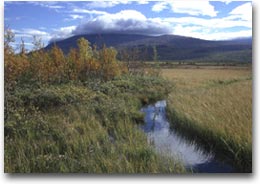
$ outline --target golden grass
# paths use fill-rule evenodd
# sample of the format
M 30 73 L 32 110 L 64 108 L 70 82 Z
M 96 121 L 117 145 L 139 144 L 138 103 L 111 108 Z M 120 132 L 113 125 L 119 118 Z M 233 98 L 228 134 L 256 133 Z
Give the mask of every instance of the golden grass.
M 177 89 L 192 89 L 195 87 L 202 87 L 206 85 L 210 82 L 217 80 L 224 80 L 241 79 L 249 77 L 251 77 L 252 73 L 252 71 L 248 68 L 242 68 L 241 66 L 241 69 L 231 69 L 233 68 L 227 69 L 162 69 L 162 74 L 164 77 L 173 81 L 176 86 Z
M 231 69 L 168 69 L 162 70 L 163 76 L 171 80 L 176 85 L 169 97 L 169 108 L 173 108 L 176 112 L 178 114 L 191 120 L 196 126 L 204 129 L 214 134 L 222 136 L 218 139 L 220 139 L 228 144 L 234 143 L 240 149 L 245 149 L 250 152 L 252 148 L 252 70 L 247 68 L 238 70 L 230 68 Z M 240 150 L 231 150 L 235 154 Z M 227 145 L 227 147 L 231 147 L 234 145 Z

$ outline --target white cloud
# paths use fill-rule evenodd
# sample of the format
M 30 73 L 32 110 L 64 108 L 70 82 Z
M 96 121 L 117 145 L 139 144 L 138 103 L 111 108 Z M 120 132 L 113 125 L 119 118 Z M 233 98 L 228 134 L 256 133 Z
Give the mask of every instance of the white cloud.
M 208 39 L 209 40 L 226 40 L 238 38 L 248 37 L 252 37 L 252 31 L 250 30 L 241 30 L 241 31 L 225 32 L 211 33 L 207 35 L 206 34 L 204 38 Z
M 252 28 L 252 24 L 251 21 L 235 20 L 230 19 L 230 17 L 219 18 L 215 18 L 207 19 L 195 17 L 182 17 L 178 18 L 163 18 L 162 20 L 170 23 L 175 24 L 173 25 L 180 24 L 186 26 L 201 26 L 206 28 L 217 29 L 231 28 L 235 27 L 239 27 Z
M 172 17 L 164 18 L 160 17 L 154 18 L 149 18 L 142 14 L 142 13 L 135 10 L 125 10 L 115 13 L 108 13 L 104 11 L 91 10 L 80 8 L 75 8 L 72 10 L 71 18 L 78 19 L 83 18 L 82 14 L 87 14 L 91 15 L 77 26 L 72 26 L 54 31 L 52 35 L 54 39 L 62 39 L 74 35 L 97 33 L 111 33 L 134 34 L 159 35 L 166 34 L 172 34 L 188 36 L 204 39 L 217 40 L 241 37 L 245 37 L 252 36 L 252 18 L 250 17 L 252 10 L 251 3 L 246 3 L 233 9 L 226 17 L 216 18 L 217 12 L 211 4 L 207 1 L 192 3 L 191 4 L 178 1 L 173 1 L 169 2 L 163 1 L 161 2 L 155 3 L 153 11 L 161 11 L 166 8 L 170 8 L 175 12 L 185 12 L 190 14 L 190 16 L 182 17 Z M 209 17 L 198 17 L 193 15 L 206 15 Z
M 58 2 L 46 1 L 48 2 L 34 1 L 29 1 L 25 3 L 27 3 L 34 4 L 32 5 L 39 6 L 47 8 L 53 9 L 57 10 L 55 9 L 61 9 L 65 7 L 63 6 L 58 5 L 57 6 Z
M 237 7 L 234 9 L 229 13 L 234 19 L 236 18 L 247 21 L 252 21 L 252 3 L 250 2 Z
M 172 0 L 171 5 L 173 12 L 178 13 L 184 13 L 192 15 L 196 15 L 196 16 L 200 15 L 204 15 L 208 16 L 213 17 L 217 16 L 217 11 L 215 11 L 214 6 L 209 3 L 209 1 L 185 1 L 185 3 L 182 2 L 184 1 L 173 1 Z
M 72 15 L 68 15 L 73 19 L 80 19 L 84 18 L 84 16 L 73 14 Z
M 54 29 L 53 32 L 52 34 L 51 32 L 51 36 L 52 38 L 50 40 L 50 42 L 59 40 L 67 38 L 74 35 L 71 33 L 75 30 L 76 26 L 69 26 L 67 27 L 62 27 L 58 29 Z
M 65 7 L 61 6 L 55 5 L 57 6 L 53 5 L 48 5 L 50 6 L 45 6 L 52 9 L 61 9 Z
M 74 13 L 90 14 L 100 15 L 104 15 L 108 13 L 104 11 L 93 10 L 90 10 L 78 8 L 75 8 L 71 11 Z
M 18 42 L 13 42 L 9 44 L 13 47 L 13 48 L 15 52 L 15 53 L 19 53 L 20 52 L 21 44 L 22 43 L 20 39 Z M 26 42 L 24 39 L 24 45 L 26 50 L 29 51 L 33 49 L 34 44 L 30 42 Z M 26 41 L 30 41 L 32 40 L 28 40 Z
M 149 4 L 149 0 L 140 0 L 135 2 L 137 2 L 137 3 L 142 5 L 145 4 Z
M 42 42 L 45 44 L 53 37 L 47 32 L 36 29 L 29 28 L 26 28 L 22 29 L 12 29 L 12 31 L 15 35 L 15 40 L 18 41 L 13 44 L 20 45 L 22 38 L 25 42 L 25 46 L 27 46 L 26 48 L 30 50 L 32 49 L 32 40 L 34 36 L 41 38 Z
M 15 34 L 16 37 L 21 37 L 32 38 L 34 36 L 38 36 L 42 38 L 43 40 L 47 40 L 51 38 L 50 34 L 48 32 L 42 31 L 35 29 L 27 28 L 23 28 L 25 29 L 17 30 L 12 30 Z
M 249 2 L 250 1 L 251 2 L 253 0 L 209 0 L 212 1 L 216 1 L 225 3 L 227 5 L 235 1 L 244 2 Z
M 232 39 L 240 37 L 252 37 L 252 23 L 251 21 L 239 20 L 234 20 L 230 18 L 230 16 L 222 18 L 212 18 L 208 19 L 195 17 L 190 17 L 170 18 L 161 19 L 173 25 L 173 30 L 172 34 L 187 36 L 192 37 L 209 40 L 221 40 Z M 244 27 L 244 29 L 237 30 L 236 27 Z
M 124 33 L 145 34 L 150 34 L 154 35 L 159 34 L 163 34 L 170 33 L 171 31 L 171 26 L 166 22 L 161 22 L 160 19 L 150 19 L 146 18 L 143 14 L 135 10 L 123 10 L 119 12 L 114 14 L 109 14 L 97 16 L 97 17 L 87 21 L 84 23 L 78 26 L 77 27 L 73 33 L 73 34 L 77 34 L 100 33 Z
M 71 21 L 79 19 L 83 19 L 84 17 L 85 16 L 75 14 L 71 14 L 70 13 L 69 18 L 65 18 L 64 21 Z
M 197 26 L 193 26 L 187 27 L 182 25 L 178 25 L 174 27 L 173 33 L 177 35 L 188 36 L 186 37 L 191 37 L 208 40 L 226 40 L 238 38 L 247 37 L 251 37 L 252 35 L 252 31 L 250 30 L 231 31 L 218 30 Z
M 176 13 L 183 13 L 191 15 L 198 16 L 200 15 L 213 17 L 217 16 L 217 12 L 214 7 L 214 6 L 209 3 L 209 1 L 200 1 L 186 0 L 185 3 L 182 1 L 164 1 L 156 3 L 152 8 L 152 12 L 153 11 L 159 12 L 167 8 L 170 6 L 173 12 Z
M 159 12 L 160 12 L 168 7 L 168 3 L 166 2 L 160 2 L 156 3 L 152 8 L 152 11 Z
M 27 46 L 33 46 L 33 43 L 28 42 L 24 42 L 24 45 Z M 17 42 L 15 44 L 14 42 L 10 44 L 13 46 L 20 46 L 22 44 Z
M 131 4 L 132 2 L 133 1 L 123 0 L 119 0 L 115 1 L 94 1 L 87 4 L 87 7 L 90 8 L 108 8 L 113 7 L 120 4 Z
M 114 1 L 95 1 L 93 2 L 92 2 L 88 4 L 87 5 L 88 8 L 107 8 L 112 7 L 116 5 L 117 4 L 112 2 Z
M 26 28 L 22 30 L 24 31 L 23 32 L 30 35 L 43 36 L 47 36 L 50 34 L 44 31 L 37 30 L 37 29 Z

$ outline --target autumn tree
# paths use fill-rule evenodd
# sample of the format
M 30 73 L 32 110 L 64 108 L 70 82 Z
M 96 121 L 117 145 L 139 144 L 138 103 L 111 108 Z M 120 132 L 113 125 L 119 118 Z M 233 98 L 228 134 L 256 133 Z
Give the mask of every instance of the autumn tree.
M 50 77 L 48 72 L 50 67 L 48 61 L 50 60 L 48 52 L 47 52 L 43 49 L 44 45 L 44 44 L 42 41 L 41 37 L 33 35 L 33 40 L 32 42 L 33 46 L 32 50 L 29 55 L 30 66 L 30 70 L 32 78 L 37 81 L 46 82 L 48 81 Z
M 49 71 L 50 73 L 49 78 L 50 76 L 49 81 L 54 81 L 58 83 L 62 82 L 63 81 L 67 81 L 68 79 L 66 75 L 66 63 L 64 55 L 62 50 L 55 44 L 49 52 L 50 61 L 48 61 Z
M 81 78 L 83 79 L 87 77 L 89 75 L 90 71 L 90 60 L 92 59 L 93 55 L 92 49 L 89 41 L 84 38 L 80 38 L 77 42 L 78 47 L 79 51 L 79 61 L 82 68 L 81 73 Z
M 117 51 L 113 48 L 104 47 L 98 51 L 96 46 L 91 47 L 90 43 L 86 39 L 82 38 L 78 40 L 78 48 L 69 50 L 68 55 L 64 55 L 62 50 L 56 44 L 49 50 L 45 50 L 40 38 L 34 36 L 33 42 L 34 46 L 32 51 L 28 53 L 25 47 L 24 39 L 21 39 L 20 49 L 20 53 L 15 54 L 10 45 L 14 40 L 14 34 L 10 31 L 6 31 L 5 38 L 5 82 L 9 84 L 23 81 L 25 83 L 29 83 L 33 82 L 40 83 L 63 83 L 72 80 L 76 81 L 78 80 L 83 81 L 95 78 L 98 78 L 102 80 L 109 80 L 116 76 L 128 71 L 125 65 L 117 61 Z
M 86 61 L 90 59 L 93 55 L 92 49 L 89 41 L 84 38 L 80 38 L 77 42 L 79 50 L 80 61 L 81 60 L 82 60 L 86 62 Z
M 14 43 L 15 41 L 15 36 L 11 29 L 5 29 L 4 34 L 4 52 L 6 55 L 10 54 L 14 54 L 14 51 L 11 45 L 11 43 Z
M 13 90 L 12 89 L 13 83 L 15 83 L 14 78 L 12 74 L 12 71 L 14 67 L 12 64 L 15 59 L 14 57 L 14 53 L 13 49 L 10 44 L 15 41 L 14 34 L 10 29 L 5 29 L 4 32 L 4 94 L 5 92 L 4 99 L 4 118 L 5 120 L 8 118 L 10 109 L 10 105 L 8 100 L 7 100 L 10 94 L 9 92 Z
M 79 76 L 78 75 L 80 72 L 81 67 L 81 63 L 79 61 L 79 55 L 77 51 L 77 49 L 73 48 L 71 48 L 66 58 L 67 62 L 67 75 L 70 81 L 71 80 L 77 80 Z
M 105 79 L 106 80 L 108 80 L 114 77 L 115 76 L 120 75 L 121 73 L 120 63 L 118 62 L 116 58 L 117 54 L 117 51 L 113 48 L 112 47 L 108 48 L 104 46 L 103 47 L 100 52 L 101 70 L 101 77 Z
M 14 50 L 10 44 L 15 42 L 15 36 L 11 29 L 6 29 L 4 33 L 4 66 L 5 82 L 5 86 L 9 86 L 9 87 L 16 83 L 17 81 L 21 79 L 21 75 L 27 71 L 29 65 L 27 60 L 24 42 L 23 39 L 20 48 L 20 52 L 19 54 L 15 54 Z

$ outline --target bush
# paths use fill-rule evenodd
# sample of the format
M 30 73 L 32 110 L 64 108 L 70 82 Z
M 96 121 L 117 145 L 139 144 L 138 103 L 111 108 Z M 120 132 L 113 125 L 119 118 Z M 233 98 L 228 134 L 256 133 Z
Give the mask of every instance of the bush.
M 5 83 L 13 86 L 19 83 L 28 83 L 34 81 L 38 81 L 45 84 L 55 84 L 66 83 L 70 81 L 85 81 L 91 79 L 98 79 L 106 81 L 127 72 L 127 67 L 116 59 L 117 51 L 113 48 L 106 48 L 105 46 L 100 50 L 92 49 L 88 41 L 81 37 L 78 41 L 78 49 L 71 49 L 67 56 L 64 55 L 62 50 L 55 45 L 51 50 L 47 51 L 43 49 L 33 51 L 29 54 L 25 54 L 24 51 L 18 54 L 11 53 L 11 47 L 6 46 L 5 53 Z

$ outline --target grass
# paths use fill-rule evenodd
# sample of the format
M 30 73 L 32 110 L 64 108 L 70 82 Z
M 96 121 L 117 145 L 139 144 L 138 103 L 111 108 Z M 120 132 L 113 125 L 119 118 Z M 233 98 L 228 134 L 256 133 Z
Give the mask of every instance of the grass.
M 156 154 L 154 149 L 147 143 L 147 139 L 144 133 L 139 129 L 139 123 L 143 122 L 143 114 L 140 113 L 140 108 L 144 105 L 166 97 L 169 92 L 169 85 L 166 81 L 157 77 L 139 76 L 126 75 L 128 76 L 122 76 L 106 82 L 97 81 L 86 81 L 83 83 L 50 84 L 42 85 L 17 85 L 14 91 L 5 91 L 5 134 L 4 138 L 5 142 L 4 169 L 7 173 L 56 173 L 62 172 L 69 173 L 182 173 L 186 172 L 183 166 L 179 161 Z
M 235 69 L 231 67 L 223 70 L 215 69 L 166 69 L 162 70 L 163 76 L 172 81 L 176 85 L 169 97 L 169 103 L 168 113 L 172 123 L 172 126 L 179 130 L 183 134 L 199 141 L 206 147 L 215 151 L 219 157 L 231 163 L 237 168 L 239 172 L 252 172 L 252 74 L 251 69 L 246 68 Z
M 83 38 L 78 40 L 78 49 L 73 49 L 65 56 L 62 51 L 56 46 L 47 51 L 41 49 L 26 53 L 23 45 L 21 44 L 21 52 L 16 54 L 10 44 L 15 36 L 10 30 L 6 30 L 4 47 L 5 65 L 5 83 L 4 90 L 5 94 L 4 107 L 4 172 L 10 173 L 118 173 L 182 173 L 187 171 L 179 161 L 156 154 L 155 150 L 147 142 L 147 137 L 140 127 L 144 120 L 144 115 L 139 111 L 143 105 L 165 98 L 170 91 L 171 86 L 166 81 L 156 75 L 151 76 L 154 72 L 147 74 L 137 71 L 135 75 L 130 74 L 126 65 L 116 59 L 117 50 L 105 47 L 98 50 L 90 46 L 88 41 Z

